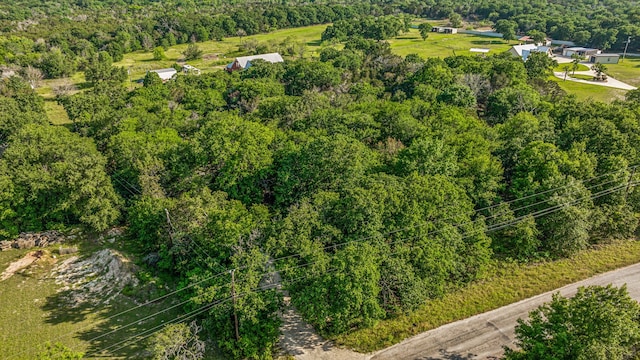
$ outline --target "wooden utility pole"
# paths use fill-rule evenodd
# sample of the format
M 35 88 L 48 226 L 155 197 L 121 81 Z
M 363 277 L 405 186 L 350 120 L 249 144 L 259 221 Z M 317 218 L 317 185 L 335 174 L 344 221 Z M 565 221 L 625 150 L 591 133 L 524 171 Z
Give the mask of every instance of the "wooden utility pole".
M 233 313 L 234 319 L 235 333 L 236 341 L 240 341 L 239 330 L 238 321 L 236 309 L 236 304 L 235 283 L 235 274 L 234 276 L 235 269 L 230 270 L 231 276 L 231 293 L 233 300 Z
M 627 39 L 623 55 L 621 63 L 622 62 L 623 62 L 626 56 L 627 51 L 629 44 L 631 41 L 631 36 L 628 36 L 628 39 Z
M 630 176 L 628 180 L 627 186 L 625 192 L 625 200 L 627 199 L 628 195 L 632 180 L 635 174 L 636 168 L 637 167 L 634 167 Z

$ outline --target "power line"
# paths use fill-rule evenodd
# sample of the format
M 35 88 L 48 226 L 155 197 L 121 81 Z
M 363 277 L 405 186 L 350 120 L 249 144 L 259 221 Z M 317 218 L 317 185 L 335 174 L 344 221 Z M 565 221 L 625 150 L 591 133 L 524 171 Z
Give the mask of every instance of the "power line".
M 629 184 L 623 184 L 578 199 L 574 199 L 566 202 L 513 219 L 495 225 L 487 229 L 481 229 L 465 234 L 462 238 L 470 237 L 479 232 L 493 232 L 516 224 L 520 222 L 524 219 L 530 216 L 535 219 L 561 210 L 566 206 L 570 206 L 584 200 L 590 199 L 592 200 L 621 190 L 627 187 Z M 232 299 L 234 297 L 229 297 L 205 306 L 200 309 L 184 315 L 171 323 L 178 322 L 186 318 L 185 316 L 189 314 L 189 318 L 197 315 L 207 310 Z M 235 296 L 245 296 L 251 293 L 272 289 L 280 284 L 267 284 Z M 150 331 L 153 331 L 137 341 L 143 340 L 157 332 L 152 330 L 154 330 L 167 325 L 163 324 L 134 336 L 134 338 L 145 334 Z M 311 277 L 313 274 L 299 277 L 292 280 L 286 280 L 289 285 Z M 125 340 L 96 352 L 96 354 L 109 349 L 114 346 L 122 344 L 132 340 Z M 337 269 L 333 268 L 324 273 L 337 271 Z M 129 345 L 125 345 L 113 350 L 116 351 Z M 402 249 L 396 249 L 390 253 L 394 253 Z M 635 186 L 638 182 L 635 182 L 631 185 Z M 274 274 L 282 270 L 273 272 Z
M 161 300 L 212 279 L 226 274 L 228 270 L 221 272 L 180 289 L 137 306 L 106 318 L 105 320 L 109 320 L 139 308 Z M 572 186 L 576 184 L 573 183 L 547 190 L 509 201 L 497 204 L 473 211 L 475 213 L 484 210 L 490 209 L 507 204 L 516 202 Z M 399 232 L 424 226 L 425 224 L 418 225 L 394 230 L 386 233 L 336 244 L 326 246 L 321 250 L 326 250 L 351 243 L 358 242 Z M 528 208 L 537 205 L 547 202 L 551 199 L 538 202 L 502 213 L 495 214 L 488 217 L 465 223 L 452 225 L 455 227 L 459 227 L 470 224 Z M 298 268 L 300 268 L 320 262 L 321 261 L 312 261 L 304 264 L 300 264 L 275 271 L 260 274 L 257 276 L 263 276 L 280 272 L 284 272 Z M 574 180 L 577 182 L 582 182 L 591 181 L 630 169 L 634 169 L 639 165 L 635 165 L 624 169 L 614 171 L 584 180 Z M 508 226 L 517 223 L 516 219 L 522 219 L 530 215 L 528 214 L 518 218 L 510 220 L 504 223 L 491 225 L 493 226 L 509 224 Z M 273 259 L 273 262 L 301 255 L 303 254 L 293 254 L 281 257 Z M 588 189 L 617 181 L 616 179 L 593 185 L 587 188 Z M 417 236 L 397 240 L 391 243 L 392 244 L 416 238 Z M 54 340 L 58 340 L 72 334 L 78 331 L 74 331 L 58 337 Z M 425 236 L 443 231 L 443 229 L 437 230 L 419 236 Z M 246 266 L 242 266 L 234 269 L 239 270 L 246 268 Z M 490 228 L 485 231 L 494 231 Z M 181 304 L 191 301 L 187 300 Z M 438 220 L 445 221 L 448 219 Z M 23 351 L 17 355 L 24 353 Z M 545 209 L 544 212 L 550 209 Z M 90 327 L 88 326 L 82 329 Z M 210 259 L 211 257 L 207 254 Z

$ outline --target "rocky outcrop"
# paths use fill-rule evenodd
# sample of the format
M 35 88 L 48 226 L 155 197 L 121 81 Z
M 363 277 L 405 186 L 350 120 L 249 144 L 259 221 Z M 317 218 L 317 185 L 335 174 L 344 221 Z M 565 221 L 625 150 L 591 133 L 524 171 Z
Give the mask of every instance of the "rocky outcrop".
M 63 234 L 57 231 L 44 231 L 46 232 L 32 233 L 34 232 L 26 233 L 22 233 L 15 239 L 11 241 L 0 241 L 0 251 L 4 251 L 12 249 L 28 249 L 36 247 L 45 247 L 51 245 L 62 243 L 69 238 L 64 236 Z

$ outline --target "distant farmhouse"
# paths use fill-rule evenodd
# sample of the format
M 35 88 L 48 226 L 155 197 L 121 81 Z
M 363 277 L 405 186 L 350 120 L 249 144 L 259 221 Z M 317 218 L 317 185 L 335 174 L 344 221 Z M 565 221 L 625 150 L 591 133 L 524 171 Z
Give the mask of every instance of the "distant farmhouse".
M 614 64 L 618 64 L 620 58 L 620 54 L 611 54 L 601 53 L 599 54 L 591 55 L 589 61 L 591 63 Z
M 260 59 L 271 63 L 279 63 L 284 62 L 282 57 L 279 53 L 271 53 L 267 54 L 263 54 L 250 56 L 239 57 L 225 67 L 228 72 L 249 68 L 251 65 L 251 61 Z
M 535 41 L 529 36 L 523 36 L 518 39 L 519 42 L 527 44 L 535 44 Z M 550 38 L 545 38 L 545 40 L 541 43 L 537 43 L 537 45 L 544 46 L 550 46 L 552 41 Z
M 459 31 L 458 30 L 457 28 L 447 27 L 434 26 L 431 31 L 434 32 L 448 34 L 455 34 Z
M 524 61 L 526 61 L 530 54 L 534 52 L 540 52 L 545 53 L 550 56 L 552 55 L 551 47 L 545 46 L 539 46 L 535 44 L 526 44 L 522 45 L 516 45 L 512 47 L 509 51 L 513 56 L 521 58 Z
M 563 49 L 562 54 L 562 55 L 566 57 L 571 57 L 572 55 L 576 55 L 583 58 L 588 57 L 593 55 L 597 55 L 601 53 L 601 51 L 597 49 L 580 47 L 570 47 Z
M 157 73 L 162 81 L 164 82 L 162 83 L 166 82 L 171 79 L 177 74 L 177 70 L 173 68 L 165 68 L 167 69 L 150 70 L 149 72 Z

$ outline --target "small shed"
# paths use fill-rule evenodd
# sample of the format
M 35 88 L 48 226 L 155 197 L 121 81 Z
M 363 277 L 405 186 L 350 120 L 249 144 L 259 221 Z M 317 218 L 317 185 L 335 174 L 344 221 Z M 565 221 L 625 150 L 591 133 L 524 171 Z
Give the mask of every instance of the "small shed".
M 201 70 L 191 65 L 187 64 L 186 63 L 183 67 L 183 72 L 186 74 L 190 74 L 199 75 L 201 74 Z
M 589 61 L 591 63 L 613 64 L 617 64 L 619 62 L 620 56 L 619 54 L 604 54 L 603 53 L 599 54 L 591 55 Z
M 231 63 L 226 66 L 226 71 L 231 72 L 237 70 L 245 69 L 251 67 L 251 61 L 260 59 L 261 60 L 272 63 L 279 63 L 284 62 L 282 56 L 278 53 L 270 53 L 268 54 L 263 54 L 250 56 L 238 57 Z
M 448 34 L 455 34 L 459 31 L 458 30 L 457 28 L 450 27 L 446 27 L 434 26 L 431 31 L 434 32 Z
M 562 54 L 562 55 L 566 57 L 570 57 L 574 55 L 574 54 L 581 57 L 588 57 L 592 55 L 596 55 L 601 53 L 601 51 L 597 49 L 580 47 L 571 47 L 563 49 Z
M 491 49 L 485 48 L 470 48 L 470 52 L 478 54 L 482 56 L 485 56 L 490 50 Z
M 157 73 L 162 81 L 165 82 L 171 79 L 177 74 L 177 70 L 173 68 L 167 68 L 165 69 L 151 70 L 148 72 L 152 72 Z

